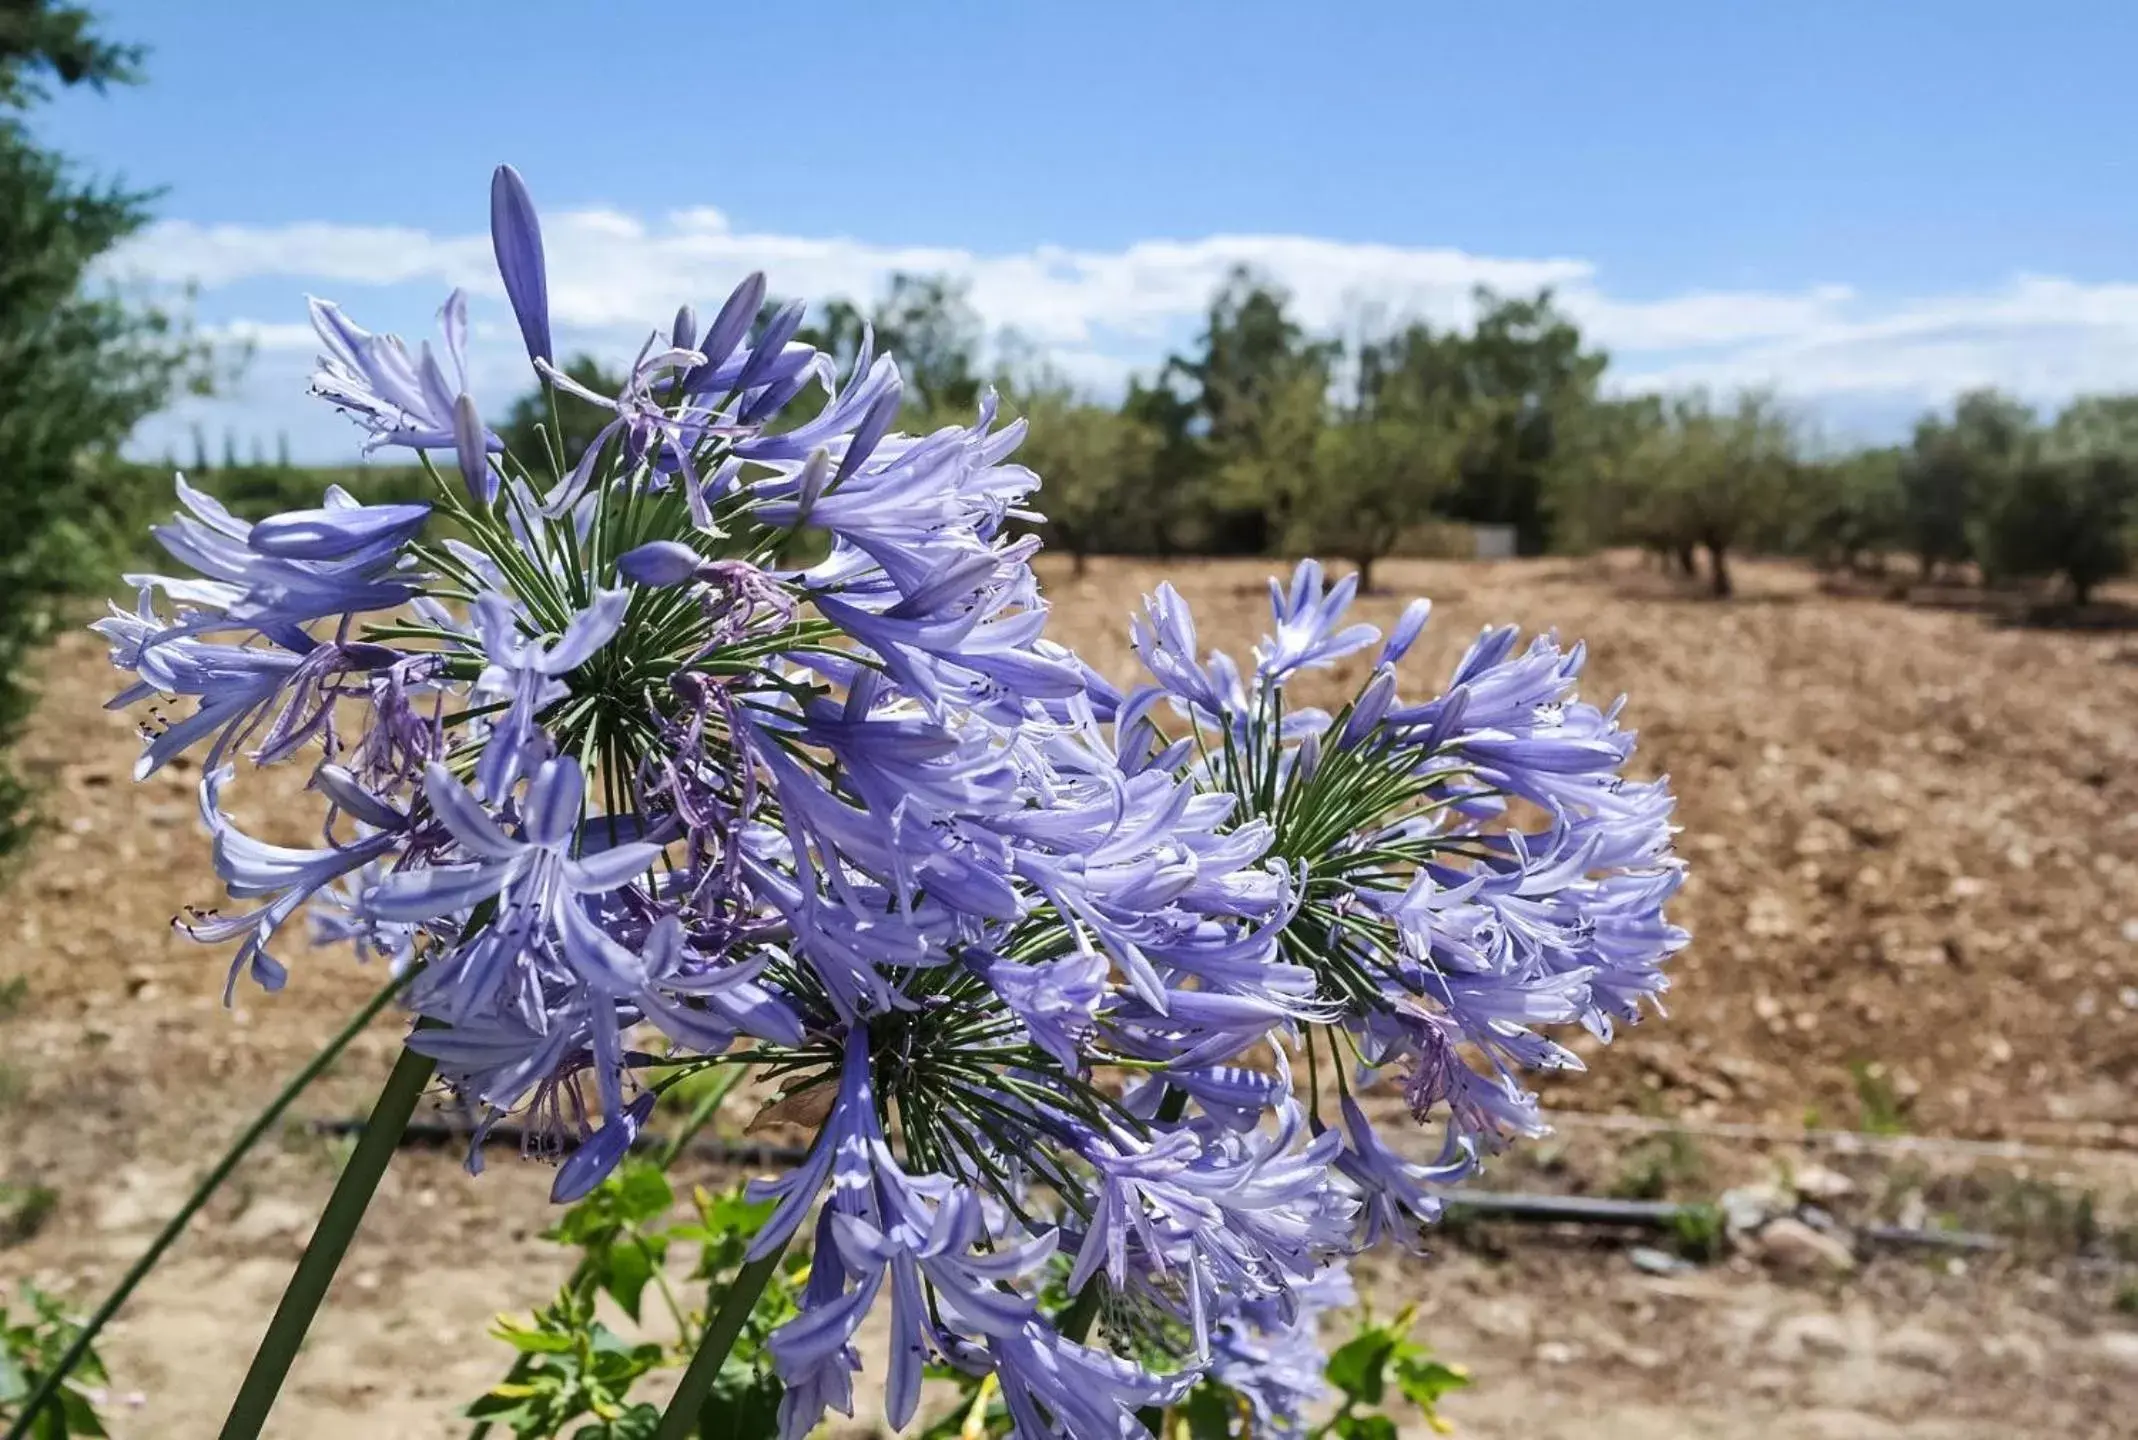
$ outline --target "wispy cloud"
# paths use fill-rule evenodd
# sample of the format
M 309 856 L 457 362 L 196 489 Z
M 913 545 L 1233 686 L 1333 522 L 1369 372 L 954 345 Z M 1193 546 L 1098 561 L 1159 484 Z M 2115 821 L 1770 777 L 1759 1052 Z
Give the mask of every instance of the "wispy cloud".
M 895 271 L 948 272 L 967 278 L 973 303 L 989 326 L 1015 329 L 1079 382 L 1107 391 L 1191 336 L 1211 294 L 1232 267 L 1244 264 L 1284 284 L 1307 325 L 1328 328 L 1364 312 L 1458 324 L 1468 319 L 1476 286 L 1517 294 L 1548 286 L 1614 358 L 1619 387 L 1772 385 L 1815 406 L 1830 402 L 1902 413 L 1969 385 L 2001 384 L 2043 401 L 2089 390 L 2138 387 L 2138 285 L 2025 276 L 1969 293 L 1872 298 L 1837 283 L 1786 291 L 1710 291 L 1641 298 L 1615 294 L 1593 264 L 1574 257 L 1517 258 L 1292 236 L 1242 235 L 1137 242 L 1113 251 L 1046 247 L 1004 254 L 736 229 L 720 211 L 700 206 L 650 220 L 603 208 L 547 216 L 553 313 L 568 343 L 612 355 L 627 352 L 682 299 L 712 306 L 748 270 L 765 269 L 780 295 L 870 298 Z M 304 451 L 336 434 L 300 417 L 302 358 L 311 345 L 289 310 L 258 319 L 232 307 L 273 280 L 337 295 L 361 321 L 375 308 L 398 318 L 418 313 L 415 297 L 459 285 L 477 297 L 479 375 L 518 384 L 486 235 L 315 223 L 257 226 L 168 221 L 152 227 L 112 258 L 111 272 L 155 283 L 195 283 L 218 332 L 250 341 L 260 357 L 244 394 L 185 413 L 161 428 L 203 417 L 247 431 L 295 430 Z

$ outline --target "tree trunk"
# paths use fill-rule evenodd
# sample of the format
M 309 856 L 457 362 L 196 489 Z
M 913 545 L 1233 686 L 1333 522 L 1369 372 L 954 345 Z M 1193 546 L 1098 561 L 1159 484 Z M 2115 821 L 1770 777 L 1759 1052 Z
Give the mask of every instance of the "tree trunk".
M 1728 598 L 1733 594 L 1733 584 L 1726 557 L 1726 547 L 1710 543 L 1708 547 L 1711 563 L 1710 586 L 1712 595 L 1717 599 Z
M 1081 547 L 1074 547 L 1072 551 L 1072 578 L 1083 579 L 1087 574 L 1089 557 L 1087 551 Z
M 2082 609 L 2089 604 L 2096 582 L 2090 577 L 2084 577 L 2074 574 L 2069 577 L 2074 607 Z
M 1698 570 L 1694 545 L 1675 545 L 1673 552 L 1678 573 L 1686 577 L 1696 576 Z
M 1354 559 L 1358 574 L 1358 594 L 1369 595 L 1373 593 L 1372 575 L 1374 562 L 1374 557 L 1367 556 Z

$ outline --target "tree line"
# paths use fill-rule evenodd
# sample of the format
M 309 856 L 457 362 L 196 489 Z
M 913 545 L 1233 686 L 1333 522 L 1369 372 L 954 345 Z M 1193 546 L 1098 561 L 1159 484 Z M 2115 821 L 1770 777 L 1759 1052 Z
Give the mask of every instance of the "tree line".
M 1212 298 L 1195 343 L 1106 402 L 1082 391 L 1015 335 L 988 340 L 959 283 L 944 276 L 896 275 L 870 310 L 835 299 L 800 336 L 844 360 L 856 353 L 865 325 L 899 357 L 908 382 L 908 429 L 967 414 L 989 384 L 1032 426 L 1021 457 L 1044 478 L 1047 539 L 1080 567 L 1089 555 L 1318 553 L 1352 562 L 1370 588 L 1377 560 L 1443 541 L 1448 524 L 1506 526 L 1522 554 L 1636 545 L 1722 596 L 1732 591 L 1731 558 L 1748 551 L 1803 556 L 1824 567 L 1874 571 L 1906 559 L 1926 578 L 1966 574 L 1992 584 L 2055 580 L 2083 604 L 2100 583 L 2129 569 L 2138 546 L 2138 395 L 2085 396 L 2046 416 L 1994 390 L 1973 391 L 1920 420 L 1906 444 L 1837 448 L 1769 391 L 1624 395 L 1606 383 L 1608 358 L 1546 292 L 1520 298 L 1477 292 L 1471 323 L 1457 328 L 1358 317 L 1338 334 L 1311 333 L 1279 287 L 1240 270 Z M 548 405 L 529 394 L 503 428 L 528 444 Z M 607 417 L 568 401 L 562 424 L 581 440 Z M 583 357 L 574 374 L 598 389 L 618 379 Z

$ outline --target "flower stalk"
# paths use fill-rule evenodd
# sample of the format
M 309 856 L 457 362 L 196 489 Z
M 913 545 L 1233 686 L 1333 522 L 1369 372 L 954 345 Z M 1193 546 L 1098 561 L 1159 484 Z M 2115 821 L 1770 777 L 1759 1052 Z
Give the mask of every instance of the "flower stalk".
M 656 1429 L 653 1440 L 690 1440 L 699 1433 L 705 1417 L 703 1412 L 726 1359 L 768 1283 L 784 1257 L 790 1237 L 738 1271 L 711 1320 Z
M 220 1432 L 220 1440 L 257 1440 L 297 1353 L 432 1074 L 436 1062 L 414 1050 L 404 1049 L 389 1075 L 279 1303 Z

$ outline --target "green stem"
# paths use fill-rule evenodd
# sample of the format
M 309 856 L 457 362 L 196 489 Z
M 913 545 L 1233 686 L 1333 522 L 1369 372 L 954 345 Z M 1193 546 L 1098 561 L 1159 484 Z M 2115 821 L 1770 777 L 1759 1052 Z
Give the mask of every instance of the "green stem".
M 1065 1338 L 1080 1344 L 1084 1342 L 1099 1311 L 1106 1283 L 1102 1275 L 1094 1274 L 1058 1319 L 1057 1330 Z
M 39 1413 L 89 1351 L 94 1340 L 251 1149 L 272 1128 L 301 1093 L 333 1064 L 350 1042 L 394 999 L 410 976 L 406 975 L 385 985 L 283 1087 L 229 1147 L 83 1326 L 54 1366 L 40 1380 L 17 1419 L 10 1426 L 4 1440 L 25 1440 Z
M 219 1436 L 224 1440 L 255 1440 L 263 1426 L 305 1336 L 435 1067 L 433 1059 L 404 1048 L 385 1084 L 275 1312 Z
M 653 1440 L 690 1440 L 700 1432 L 703 1412 L 718 1376 L 740 1332 L 786 1252 L 786 1242 L 770 1253 L 744 1267 L 736 1276 L 710 1323 L 654 1434 Z
M 1156 1115 L 1158 1123 L 1170 1124 L 1178 1121 L 1184 1113 L 1189 1096 L 1185 1090 L 1168 1086 L 1161 1099 Z M 1162 1407 L 1144 1407 L 1138 1414 L 1139 1421 L 1153 1436 L 1164 1437 L 1164 1411 Z

